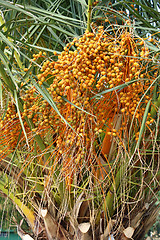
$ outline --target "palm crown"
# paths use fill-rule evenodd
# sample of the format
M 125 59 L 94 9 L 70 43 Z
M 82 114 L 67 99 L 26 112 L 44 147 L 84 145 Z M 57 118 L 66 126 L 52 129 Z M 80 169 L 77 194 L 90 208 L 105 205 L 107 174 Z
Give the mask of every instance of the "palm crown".
M 113 2 L 104 1 L 98 2 L 88 1 L 88 6 L 85 1 L 38 1 L 30 4 L 18 2 L 14 4 L 10 2 L 0 1 L 2 6 L 1 25 L 1 58 L 0 67 L 1 83 L 0 87 L 1 107 L 0 132 L 0 169 L 2 173 L 0 180 L 0 190 L 11 199 L 32 230 L 30 236 L 22 230 L 21 226 L 13 216 L 18 233 L 22 239 L 28 238 L 41 239 L 106 239 L 110 237 L 114 239 L 142 239 L 155 221 L 159 210 L 157 203 L 157 194 L 159 190 L 159 108 L 160 104 L 159 89 L 159 34 L 157 30 L 159 26 L 159 18 L 158 3 L 154 2 L 135 1 L 131 3 L 127 1 Z

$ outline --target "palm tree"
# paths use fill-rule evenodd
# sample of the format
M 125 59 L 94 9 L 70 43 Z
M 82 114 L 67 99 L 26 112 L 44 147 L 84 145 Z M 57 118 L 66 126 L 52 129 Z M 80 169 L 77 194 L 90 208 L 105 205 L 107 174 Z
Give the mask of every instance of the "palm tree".
M 0 143 L 0 168 L 1 172 L 0 185 L 0 191 L 11 199 L 32 230 L 29 234 L 23 231 L 20 223 L 13 217 L 19 236 L 23 239 L 93 239 L 143 239 L 146 233 L 156 220 L 159 210 L 157 195 L 159 188 L 159 108 L 160 104 L 159 89 L 159 46 L 157 28 L 159 12 L 153 3 L 136 2 L 132 4 L 128 1 L 114 2 L 103 1 L 99 2 L 88 1 L 88 7 L 85 1 L 38 1 L 27 5 L 24 1 L 17 4 L 0 0 L 2 9 L 1 22 L 1 62 L 0 71 L 1 79 L 0 96 L 1 100 Z M 153 20 L 148 20 L 151 15 Z

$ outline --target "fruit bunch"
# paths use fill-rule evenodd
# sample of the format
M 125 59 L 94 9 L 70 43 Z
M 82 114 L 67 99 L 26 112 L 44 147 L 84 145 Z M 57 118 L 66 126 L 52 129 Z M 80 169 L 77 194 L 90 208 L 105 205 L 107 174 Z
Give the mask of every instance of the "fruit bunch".
M 149 50 L 142 39 L 135 38 L 133 34 L 125 28 L 119 35 L 114 37 L 105 31 L 104 27 L 99 27 L 91 32 L 86 31 L 82 37 L 73 39 L 73 42 L 68 43 L 61 54 L 54 53 L 54 60 L 48 60 L 45 53 L 34 54 L 33 61 L 43 61 L 39 74 L 35 78 L 36 84 L 28 86 L 27 90 L 22 86 L 20 93 L 20 97 L 22 104 L 21 116 L 29 142 L 31 150 L 33 150 L 34 137 L 39 135 L 45 144 L 46 150 L 41 153 L 43 155 L 45 151 L 50 151 L 50 157 L 47 163 L 43 165 L 51 163 L 53 171 L 60 162 L 64 173 L 71 179 L 75 171 L 81 171 L 83 167 L 94 166 L 97 155 L 97 145 L 99 150 L 103 150 L 104 154 L 109 154 L 110 146 L 114 138 L 121 146 L 128 135 L 130 125 L 132 121 L 132 124 L 136 140 L 138 140 L 139 131 L 145 110 L 146 104 L 151 100 L 153 87 L 150 87 L 152 82 L 156 77 L 151 74 L 152 68 L 148 71 L 151 61 L 149 57 Z M 13 98 L 9 103 L 5 116 L 0 121 L 0 135 L 1 141 L 5 146 L 7 140 L 7 149 L 13 151 L 17 145 L 17 141 L 19 147 L 26 147 L 26 143 L 25 138 L 15 104 Z M 40 94 L 38 88 L 45 89 L 49 95 L 55 107 Z M 149 126 L 154 121 L 149 112 L 145 126 Z M 115 127 L 118 120 L 119 126 Z M 37 145 L 37 151 L 41 152 Z M 107 151 L 105 146 L 109 146 Z M 27 124 L 31 121 L 31 125 Z

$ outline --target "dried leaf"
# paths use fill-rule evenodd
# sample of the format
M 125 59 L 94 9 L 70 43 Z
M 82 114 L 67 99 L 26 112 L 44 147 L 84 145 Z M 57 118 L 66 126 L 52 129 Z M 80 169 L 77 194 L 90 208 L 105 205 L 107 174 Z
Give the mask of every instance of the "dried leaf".
M 45 227 L 48 237 L 49 240 L 54 240 L 52 239 L 61 240 L 67 240 L 67 236 L 68 234 L 62 226 L 56 222 L 56 221 L 50 214 L 47 209 L 41 209 L 41 214 L 43 218 L 45 226 Z
M 45 218 L 47 214 L 47 209 L 41 209 L 41 214 L 43 218 Z
M 123 232 L 124 234 L 127 238 L 131 238 L 133 235 L 135 229 L 132 227 L 127 227 L 126 230 L 125 228 Z
M 22 239 L 23 240 L 35 240 L 29 235 L 27 234 L 23 236 Z
M 30 235 L 25 233 L 21 228 L 20 225 L 19 226 L 16 222 L 17 228 L 17 232 L 21 239 L 24 240 L 34 240 Z M 15 218 L 12 220 L 15 221 Z
M 134 218 L 133 217 L 130 224 L 132 228 L 132 226 L 135 228 L 137 228 L 139 225 L 141 221 L 142 217 L 144 213 L 144 211 L 141 211 L 143 212 L 139 212 Z
M 77 216 L 78 218 L 80 208 L 82 203 L 83 203 L 84 197 L 83 199 L 84 192 L 82 192 L 77 199 L 72 211 L 72 215 L 70 216 L 72 216 L 74 221 L 77 221 Z
M 90 227 L 90 223 L 88 222 L 84 223 L 82 223 L 78 225 L 79 230 L 83 233 L 87 233 Z

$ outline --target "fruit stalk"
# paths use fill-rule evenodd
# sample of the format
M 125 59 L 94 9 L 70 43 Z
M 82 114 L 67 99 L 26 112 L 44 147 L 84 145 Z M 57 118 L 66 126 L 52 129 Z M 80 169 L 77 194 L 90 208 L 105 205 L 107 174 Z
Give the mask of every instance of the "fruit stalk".
M 88 0 L 88 4 L 87 17 L 87 29 L 90 33 L 91 31 L 91 18 L 92 4 L 92 0 Z

